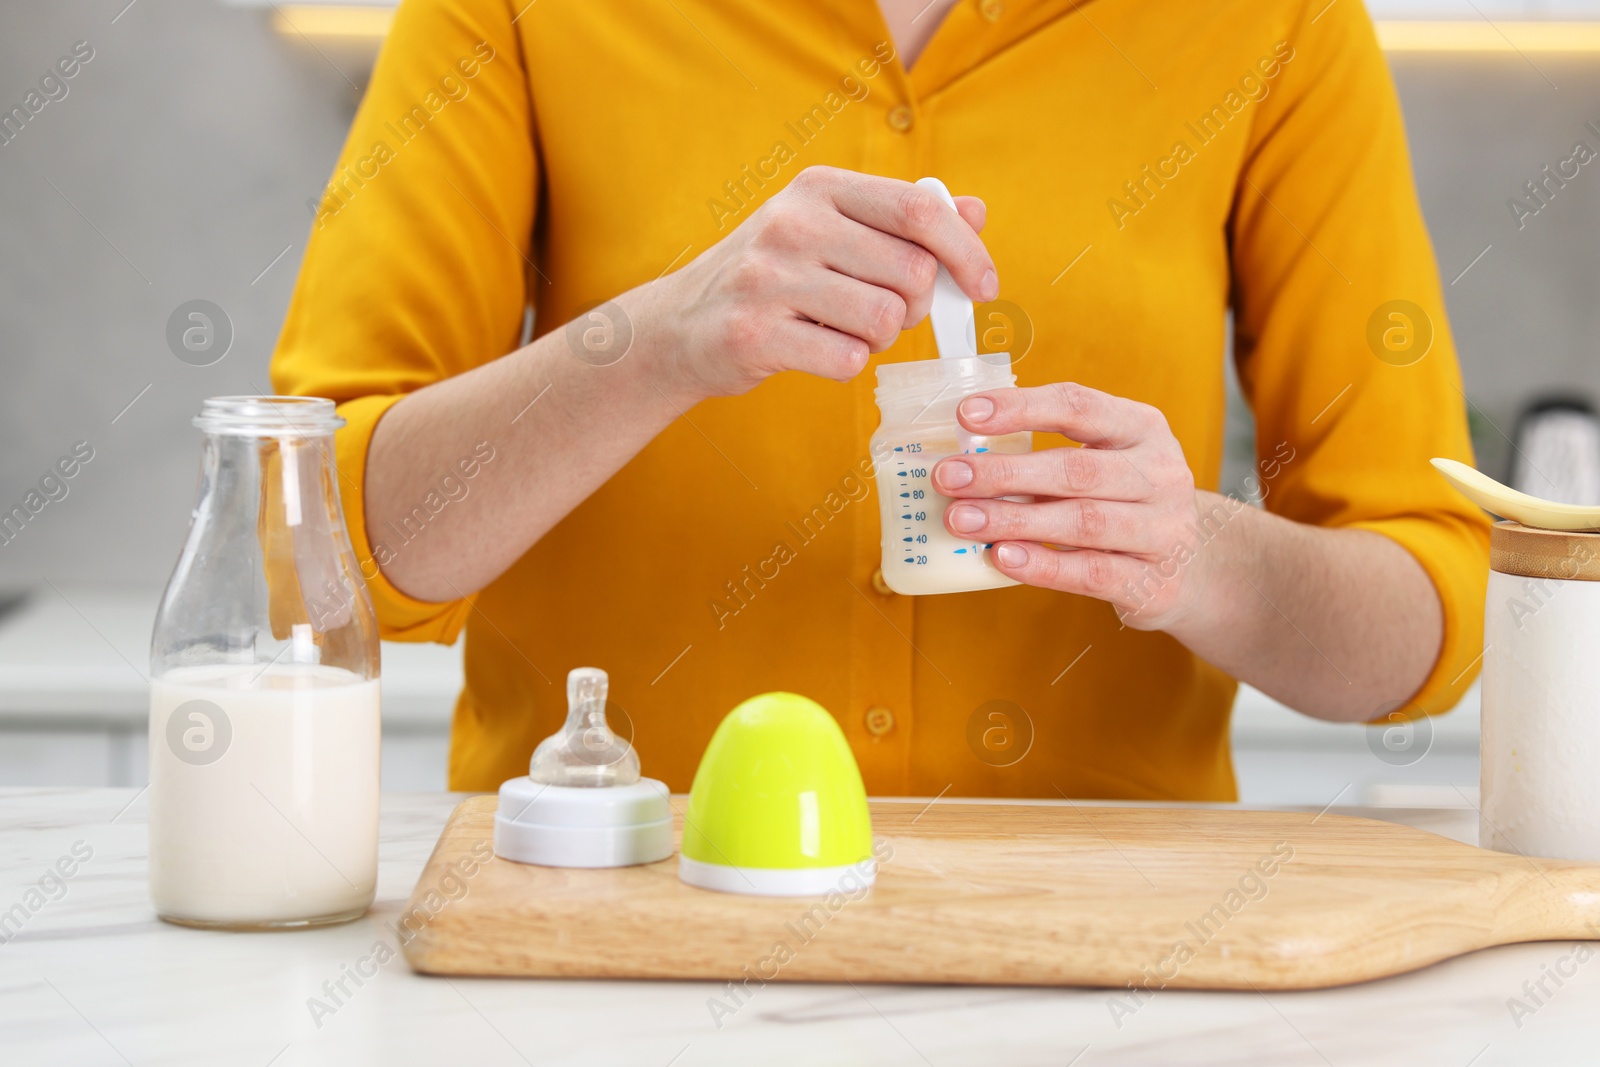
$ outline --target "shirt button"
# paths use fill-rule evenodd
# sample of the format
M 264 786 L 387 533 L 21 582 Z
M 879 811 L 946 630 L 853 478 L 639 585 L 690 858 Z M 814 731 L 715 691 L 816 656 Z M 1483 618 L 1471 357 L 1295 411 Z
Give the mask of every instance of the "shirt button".
M 887 583 L 881 568 L 876 568 L 872 574 L 870 581 L 873 589 L 881 595 L 886 596 L 894 595 L 894 591 Z
M 902 104 L 893 108 L 888 112 L 887 119 L 888 125 L 894 130 L 902 133 L 907 132 L 913 127 L 913 114 L 910 107 Z
M 892 731 L 895 726 L 895 718 L 892 712 L 888 708 L 880 706 L 874 706 L 867 711 L 864 718 L 866 729 L 875 737 L 883 737 Z
M 992 23 L 998 21 L 1004 12 L 1003 0 L 979 0 L 978 7 L 980 13 L 984 19 Z

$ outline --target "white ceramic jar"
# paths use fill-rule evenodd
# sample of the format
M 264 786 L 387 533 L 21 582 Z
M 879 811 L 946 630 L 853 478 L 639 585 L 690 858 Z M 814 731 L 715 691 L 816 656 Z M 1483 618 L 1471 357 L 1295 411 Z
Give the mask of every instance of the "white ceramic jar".
M 1539 530 L 1501 521 L 1493 529 L 1486 609 L 1482 701 L 1480 844 L 1497 850 L 1558 859 L 1600 862 L 1600 535 Z

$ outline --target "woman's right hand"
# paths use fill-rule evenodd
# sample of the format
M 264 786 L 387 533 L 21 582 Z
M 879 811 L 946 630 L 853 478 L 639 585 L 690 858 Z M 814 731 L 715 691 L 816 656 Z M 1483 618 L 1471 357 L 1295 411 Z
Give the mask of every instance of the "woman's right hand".
M 956 197 L 958 217 L 934 193 L 905 181 L 819 166 L 805 169 L 726 237 L 681 269 L 635 291 L 637 332 L 661 338 L 661 387 L 688 400 L 742 394 L 780 371 L 799 370 L 842 382 L 864 369 L 869 353 L 882 351 L 929 312 L 938 263 L 944 264 L 959 287 L 976 302 L 995 299 L 999 289 L 994 263 L 978 234 L 985 220 L 985 205 L 974 197 Z

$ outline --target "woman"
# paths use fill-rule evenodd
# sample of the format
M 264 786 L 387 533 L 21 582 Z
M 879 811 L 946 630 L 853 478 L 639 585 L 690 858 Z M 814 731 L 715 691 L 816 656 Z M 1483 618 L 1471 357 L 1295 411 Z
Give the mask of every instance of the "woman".
M 719 717 L 754 692 L 788 688 L 816 698 L 839 718 L 873 794 L 1233 798 L 1228 715 L 1238 678 L 1317 718 L 1352 721 L 1446 711 L 1470 681 L 1479 649 L 1487 524 L 1426 468 L 1431 455 L 1470 459 L 1458 373 L 1390 78 L 1361 4 L 1273 0 L 1197 5 L 1151 0 L 935 0 L 615 3 L 602 0 L 406 0 L 322 204 L 273 369 L 280 390 L 336 397 L 349 424 L 338 439 L 345 511 L 387 638 L 451 642 L 466 627 L 466 686 L 455 711 L 450 787 L 484 790 L 524 771 L 532 746 L 562 720 L 564 671 L 585 663 L 606 668 L 648 772 L 683 790 Z M 926 316 L 936 262 L 977 302 L 1003 297 L 1034 332 L 1015 391 L 975 397 L 961 407 L 969 430 L 1036 432 L 1034 455 L 947 460 L 935 470 L 951 532 L 984 544 L 1021 587 L 952 596 L 900 597 L 883 585 L 866 441 L 876 423 L 873 366 L 935 354 Z M 1241 380 L 1256 414 L 1260 510 L 1218 497 L 1227 316 Z M 954 213 L 909 183 L 927 173 L 965 194 Z

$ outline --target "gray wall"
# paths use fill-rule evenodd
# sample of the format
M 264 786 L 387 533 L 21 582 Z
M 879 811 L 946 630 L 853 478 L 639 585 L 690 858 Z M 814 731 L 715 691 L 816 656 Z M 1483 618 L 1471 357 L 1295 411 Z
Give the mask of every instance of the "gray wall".
M 1506 203 L 1547 166 L 1569 157 L 1578 139 L 1600 152 L 1600 135 L 1584 128 L 1587 121 L 1600 128 L 1600 56 L 1500 55 L 1466 60 L 1414 55 L 1392 62 L 1406 116 L 1420 195 L 1434 241 L 1462 361 L 1468 396 L 1483 410 L 1473 420 L 1482 465 L 1496 474 L 1507 473 L 1509 449 L 1501 432 L 1511 434 L 1516 413 L 1531 397 L 1573 390 L 1600 404 L 1600 198 L 1600 160 L 1590 163 L 1519 230 Z M 1457 282 L 1450 284 L 1488 245 L 1491 250 Z
M 195 488 L 199 437 L 188 421 L 206 396 L 267 390 L 266 363 L 289 298 L 311 220 L 305 201 L 320 192 L 353 111 L 355 91 L 317 52 L 273 32 L 267 12 L 224 7 L 212 0 L 141 0 L 112 22 L 127 0 L 70 1 L 0 7 L 0 107 L 9 108 L 79 39 L 91 44 L 95 55 L 68 84 L 67 97 L 47 104 L 0 153 L 0 505 L 13 505 L 77 441 L 88 440 L 96 456 L 12 543 L 0 547 L 0 589 L 56 580 L 164 582 L 181 545 Z M 188 366 L 169 351 L 165 324 L 176 306 L 197 297 L 221 305 L 234 325 L 232 350 L 212 367 Z M 257 281 L 257 276 L 288 245 L 290 251 Z
M 266 361 L 290 294 L 311 219 L 305 201 L 318 193 L 341 142 L 363 74 L 359 57 L 279 37 L 265 12 L 225 7 L 210 0 L 141 0 L 112 22 L 125 1 L 8 4 L 0 13 L 0 103 L 9 108 L 77 40 L 88 40 L 96 55 L 0 154 L 0 505 L 14 504 L 76 440 L 90 441 L 96 457 L 14 542 L 0 547 L 0 590 L 53 580 L 161 582 L 177 556 L 194 490 L 198 438 L 187 422 L 204 396 L 266 390 Z M 1476 424 L 1490 469 L 1500 469 L 1506 450 L 1490 422 L 1509 431 L 1516 409 L 1531 395 L 1573 385 L 1600 399 L 1600 363 L 1596 350 L 1600 164 L 1591 165 L 1519 234 L 1504 202 L 1581 137 L 1600 147 L 1583 122 L 1600 120 L 1600 62 L 1592 59 L 1473 58 L 1406 57 L 1394 63 L 1414 146 L 1418 180 L 1446 283 L 1489 244 L 1493 249 L 1448 292 L 1470 395 L 1487 416 Z M 187 366 L 167 348 L 166 321 L 178 304 L 208 299 L 225 309 L 236 331 L 230 354 L 212 367 Z M 288 254 L 253 282 L 286 245 Z

